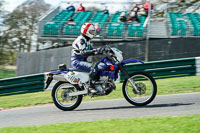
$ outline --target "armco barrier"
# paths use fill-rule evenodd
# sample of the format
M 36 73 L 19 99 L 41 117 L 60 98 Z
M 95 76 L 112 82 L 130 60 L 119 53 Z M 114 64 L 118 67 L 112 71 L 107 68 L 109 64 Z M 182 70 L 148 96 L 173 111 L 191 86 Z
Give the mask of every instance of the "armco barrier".
M 125 65 L 125 69 L 130 73 L 141 71 L 147 72 L 155 78 L 168 78 L 172 77 L 189 76 L 200 75 L 200 57 L 194 57 L 192 58 L 186 58 L 169 60 L 155 61 L 149 62 L 142 64 L 137 63 L 133 63 Z M 46 78 L 45 72 L 40 74 L 29 75 L 12 78 L 2 79 L 0 81 L 0 96 L 4 96 L 18 94 L 28 93 L 42 91 L 44 87 L 44 83 Z M 121 72 L 120 75 L 120 81 L 124 81 L 125 77 Z M 49 88 L 52 88 L 56 81 L 53 81 Z
M 36 74 L 23 76 L 11 78 L 3 79 L 0 80 L 0 96 L 4 96 L 18 94 L 28 93 L 42 91 L 44 87 L 44 84 L 45 76 L 42 72 L 41 74 Z
M 196 58 L 196 75 L 200 75 L 200 57 L 196 57 L 195 60 Z
M 197 71 L 198 72 L 199 71 L 197 66 L 200 66 L 200 58 L 198 57 L 194 57 L 192 58 L 185 58 L 168 60 L 156 61 L 148 62 L 143 64 L 135 63 L 127 64 L 125 67 L 125 68 L 128 72 L 129 73 L 137 72 L 141 71 L 149 73 L 152 76 L 157 79 L 160 78 L 167 78 L 185 76 L 191 76 L 198 75 Z M 121 72 L 120 74 L 120 81 L 122 81 L 126 78 L 125 77 Z M 197 64 L 198 62 L 199 64 L 199 65 Z

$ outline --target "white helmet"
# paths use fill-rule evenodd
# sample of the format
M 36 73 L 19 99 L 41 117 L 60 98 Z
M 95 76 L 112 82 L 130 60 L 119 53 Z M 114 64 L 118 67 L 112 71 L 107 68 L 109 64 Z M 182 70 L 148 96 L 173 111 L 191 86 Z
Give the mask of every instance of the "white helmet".
M 81 28 L 81 33 L 92 39 L 93 37 L 94 39 L 95 33 L 95 28 L 93 24 L 91 23 L 84 23 Z

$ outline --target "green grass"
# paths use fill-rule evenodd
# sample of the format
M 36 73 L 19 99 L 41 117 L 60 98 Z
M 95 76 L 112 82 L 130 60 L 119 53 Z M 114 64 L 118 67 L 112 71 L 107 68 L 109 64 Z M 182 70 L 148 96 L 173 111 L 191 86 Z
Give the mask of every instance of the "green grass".
M 16 71 L 17 70 L 5 69 L 0 69 L 0 79 L 6 78 L 15 77 Z
M 4 96 L 0 97 L 0 108 L 7 109 L 7 108 L 22 107 L 37 105 L 52 103 L 51 95 L 50 91 L 46 91 L 46 92 L 29 93 L 25 94 L 15 95 L 8 96 Z
M 189 116 L 168 117 L 158 117 L 142 118 L 120 119 L 114 119 L 97 121 L 87 122 L 64 123 L 53 124 L 49 125 L 36 126 L 14 127 L 9 127 L 1 129 L 0 128 L 0 133 L 53 133 L 65 133 L 63 132 L 70 133 L 153 133 L 199 133 L 200 131 L 200 115 L 187 115 Z
M 189 77 L 182 77 L 176 78 L 162 79 L 156 80 L 158 88 L 158 95 L 172 94 L 183 93 L 200 92 L 200 76 L 191 76 Z M 0 97 L 0 108 L 6 109 L 9 108 L 17 107 L 30 106 L 43 104 L 47 104 L 52 103 L 51 95 L 51 91 L 44 91 L 46 92 L 31 93 L 18 95 L 4 96 Z M 88 97 L 84 97 L 84 101 L 100 100 L 111 99 L 123 98 L 122 90 L 121 88 L 122 84 L 120 83 L 121 84 L 117 84 L 117 88 L 115 92 L 114 90 L 110 95 L 101 97 L 91 98 L 87 96 Z

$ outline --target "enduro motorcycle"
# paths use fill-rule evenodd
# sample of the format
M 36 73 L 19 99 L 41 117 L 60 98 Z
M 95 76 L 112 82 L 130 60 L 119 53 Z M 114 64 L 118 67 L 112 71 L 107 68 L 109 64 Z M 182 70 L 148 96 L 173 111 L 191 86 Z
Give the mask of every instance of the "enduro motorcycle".
M 53 79 L 58 81 L 54 86 L 52 90 L 52 98 L 55 105 L 60 109 L 64 111 L 68 111 L 73 110 L 81 104 L 83 96 L 88 95 L 92 97 L 104 96 L 109 94 L 116 89 L 115 82 L 113 82 L 117 80 L 119 72 L 120 71 L 125 75 L 125 79 L 122 86 L 122 91 L 125 98 L 130 104 L 137 106 L 143 106 L 148 104 L 153 101 L 156 95 L 157 91 L 157 86 L 155 80 L 148 74 L 144 72 L 134 72 L 130 74 L 125 70 L 124 65 L 134 62 L 145 63 L 141 61 L 136 59 L 128 59 L 123 61 L 122 53 L 119 49 L 113 48 L 106 46 L 107 50 L 104 53 L 105 57 L 95 64 L 95 68 L 99 65 L 103 67 L 103 69 L 98 71 L 96 79 L 90 79 L 89 73 L 80 71 L 70 68 L 66 68 L 66 65 L 63 64 L 59 65 L 59 69 L 47 73 L 46 87 L 43 89 L 47 89 L 52 81 Z M 96 91 L 97 89 L 97 93 L 91 93 L 88 88 L 91 81 L 94 85 Z

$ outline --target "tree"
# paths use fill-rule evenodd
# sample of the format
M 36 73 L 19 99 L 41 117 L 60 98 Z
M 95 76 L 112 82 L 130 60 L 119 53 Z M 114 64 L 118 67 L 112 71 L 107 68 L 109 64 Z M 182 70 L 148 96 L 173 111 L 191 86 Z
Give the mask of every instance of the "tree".
M 7 26 L 7 30 L 3 33 L 8 37 L 8 48 L 13 50 L 13 49 L 19 52 L 29 52 L 31 51 L 31 47 L 35 40 L 34 36 L 36 35 L 37 29 L 37 23 L 39 19 L 39 18 L 42 14 L 43 13 L 48 10 L 50 6 L 48 4 L 44 4 L 44 1 L 42 0 L 38 0 L 32 1 L 34 0 L 28 0 L 20 6 L 17 7 L 12 13 L 8 15 L 8 17 L 5 21 L 5 25 Z
M 2 0 L 0 0 L 0 19 L 1 17 L 0 22 L 0 65 L 5 63 L 5 61 L 7 58 L 4 51 L 3 52 L 4 48 L 4 44 L 3 31 L 2 32 L 3 28 L 2 21 L 4 20 L 2 20 L 4 17 L 5 12 L 4 7 L 4 1 Z
M 0 14 L 2 18 L 2 13 L 4 12 L 3 8 L 4 0 L 0 0 Z
M 12 12 L 6 15 L 2 15 L 6 17 L 4 17 L 3 25 L 0 29 L 0 65 L 3 64 L 15 64 L 16 56 L 17 52 L 30 52 L 32 44 L 36 42 L 37 34 L 36 35 L 37 29 L 37 23 L 39 19 L 40 16 L 50 8 L 50 5 L 45 3 L 43 0 L 28 0 L 19 6 Z M 4 1 L 0 0 L 0 17 L 3 18 L 1 14 L 5 14 L 3 8 L 3 2 Z

